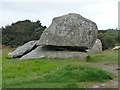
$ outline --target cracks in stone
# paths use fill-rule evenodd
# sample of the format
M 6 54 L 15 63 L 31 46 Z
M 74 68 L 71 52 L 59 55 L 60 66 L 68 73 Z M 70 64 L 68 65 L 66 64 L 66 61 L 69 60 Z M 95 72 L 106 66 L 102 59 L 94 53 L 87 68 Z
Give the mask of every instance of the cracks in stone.
M 25 55 L 32 51 L 38 47 L 36 44 L 31 50 L 27 51 L 23 54 L 19 56 L 16 57 L 19 58 L 20 58 Z

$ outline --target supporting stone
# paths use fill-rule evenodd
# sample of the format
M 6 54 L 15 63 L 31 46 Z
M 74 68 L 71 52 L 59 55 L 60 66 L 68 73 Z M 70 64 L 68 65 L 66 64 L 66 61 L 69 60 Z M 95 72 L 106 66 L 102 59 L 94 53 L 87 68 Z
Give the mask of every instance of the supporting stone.
M 82 61 L 86 61 L 86 59 L 88 56 L 89 55 L 85 52 L 73 51 L 52 51 L 54 50 L 50 51 L 52 50 L 48 50 L 45 48 L 40 46 L 39 45 L 36 49 L 25 55 L 20 58 L 21 59 L 32 59 L 45 58 L 78 58 Z

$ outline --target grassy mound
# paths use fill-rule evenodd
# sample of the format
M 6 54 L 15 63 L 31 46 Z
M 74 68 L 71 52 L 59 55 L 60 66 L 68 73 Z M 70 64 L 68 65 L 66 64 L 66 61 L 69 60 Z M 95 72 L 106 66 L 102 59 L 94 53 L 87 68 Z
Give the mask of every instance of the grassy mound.
M 95 67 L 92 67 L 86 64 L 85 63 L 80 65 L 81 64 L 73 64 L 68 63 L 68 60 L 64 60 L 60 62 L 60 61 L 57 60 L 57 61 L 53 59 L 53 62 L 50 62 L 49 59 L 42 59 L 40 60 L 28 60 L 24 61 L 14 60 L 14 64 L 13 61 L 13 60 L 7 62 L 6 65 L 4 63 L 3 68 L 3 87 L 25 87 L 25 85 L 30 86 L 34 85 L 39 84 L 38 86 L 42 85 L 44 83 L 65 83 L 60 87 L 78 87 L 76 83 L 83 82 L 102 82 L 113 79 L 114 77 L 114 75 L 106 71 L 99 69 Z M 73 86 L 69 85 L 70 84 L 73 84 Z
M 43 77 L 42 76 L 42 80 L 41 78 L 42 82 L 52 82 L 50 83 L 55 82 L 60 82 L 58 83 L 67 82 L 65 83 L 70 82 L 94 82 L 92 81 L 102 82 L 104 81 L 113 79 L 113 75 L 107 72 L 100 69 L 99 69 L 92 67 L 88 66 L 84 66 L 78 65 L 79 66 L 72 65 L 68 65 L 66 66 L 61 70 L 57 70 L 59 71 L 53 72 L 48 74 Z

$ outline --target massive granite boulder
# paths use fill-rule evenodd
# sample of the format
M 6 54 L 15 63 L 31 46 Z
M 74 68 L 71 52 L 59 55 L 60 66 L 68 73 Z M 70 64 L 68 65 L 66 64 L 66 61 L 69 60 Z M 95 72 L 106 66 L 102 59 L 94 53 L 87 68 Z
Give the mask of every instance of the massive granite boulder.
M 97 39 L 94 45 L 88 52 L 91 54 L 93 54 L 102 52 L 102 43 L 100 39 Z
M 88 56 L 89 55 L 85 52 L 72 51 L 68 51 L 64 50 L 66 51 L 60 51 L 62 50 L 58 51 L 60 50 L 57 51 L 48 47 L 44 46 L 45 47 L 41 46 L 38 46 L 38 47 L 29 53 L 21 57 L 20 59 L 30 59 L 45 58 L 78 58 L 82 61 L 86 61 L 86 59 Z
M 16 49 L 14 49 L 16 50 L 8 54 L 8 57 L 11 58 L 18 58 L 28 53 L 37 47 L 36 44 L 37 46 L 38 41 L 29 41 L 29 42 L 21 46 Z
M 65 46 L 77 48 L 88 49 L 92 48 L 92 46 L 93 46 L 95 42 L 97 37 L 97 33 L 98 31 L 97 26 L 94 22 L 90 20 L 85 18 L 82 16 L 78 14 L 72 13 L 65 15 L 58 17 L 57 17 L 52 20 L 52 24 L 46 29 L 44 30 L 43 34 L 42 34 L 38 44 L 41 45 L 48 45 L 59 46 L 63 46 L 63 47 Z

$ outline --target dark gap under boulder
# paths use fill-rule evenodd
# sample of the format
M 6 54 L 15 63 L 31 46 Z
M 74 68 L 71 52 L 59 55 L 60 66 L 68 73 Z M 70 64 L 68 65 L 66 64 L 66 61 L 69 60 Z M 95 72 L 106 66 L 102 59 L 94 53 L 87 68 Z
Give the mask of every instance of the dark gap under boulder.
M 56 51 L 74 51 L 87 52 L 85 51 L 89 48 L 83 46 L 83 48 L 81 45 L 81 48 L 76 46 L 58 46 L 48 45 L 44 45 L 46 46 L 41 46 L 45 49 L 43 50 Z

